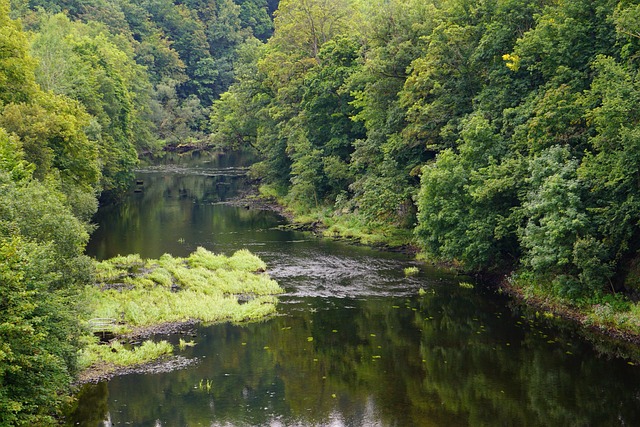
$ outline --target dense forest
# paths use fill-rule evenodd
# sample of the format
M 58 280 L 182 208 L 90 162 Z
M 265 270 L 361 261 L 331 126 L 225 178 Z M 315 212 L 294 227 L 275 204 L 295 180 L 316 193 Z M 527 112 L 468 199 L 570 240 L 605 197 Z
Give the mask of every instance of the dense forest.
M 638 290 L 638 246 L 640 210 L 640 143 L 639 122 L 640 3 L 632 1 L 398 0 L 360 1 L 282 0 L 275 17 L 275 33 L 266 44 L 254 47 L 251 60 L 238 67 L 238 80 L 214 104 L 212 116 L 213 140 L 222 144 L 251 145 L 264 159 L 252 172 L 264 181 L 263 193 L 276 195 L 300 214 L 318 217 L 329 223 L 348 223 L 352 227 L 394 226 L 414 230 L 415 242 L 433 259 L 455 263 L 468 271 L 501 272 L 518 271 L 512 278 L 521 283 L 534 283 L 543 292 L 575 302 L 587 302 L 623 291 L 634 297 Z
M 406 230 L 430 259 L 452 263 L 469 272 L 511 273 L 512 282 L 568 302 L 638 312 L 633 300 L 640 294 L 640 127 L 640 3 L 636 1 L 586 0 L 206 0 L 0 0 L 0 425 L 45 425 L 55 422 L 77 369 L 77 349 L 83 345 L 78 290 L 93 280 L 95 265 L 84 253 L 99 200 L 115 200 L 129 187 L 140 153 L 205 147 L 254 149 L 261 157 L 250 173 L 261 182 L 262 194 L 274 196 L 296 213 L 332 224 L 335 230 Z
M 234 80 L 235 63 L 246 45 L 259 45 L 273 33 L 272 15 L 278 2 L 263 0 L 226 0 L 215 2 L 157 0 L 138 2 L 118 0 L 74 1 L 0 0 L 0 426 L 56 424 L 77 370 L 78 349 L 85 345 L 80 315 L 86 308 L 78 296 L 82 288 L 93 281 L 96 264 L 83 253 L 92 229 L 91 219 L 100 201 L 116 200 L 130 185 L 139 154 L 174 148 L 208 145 L 209 108 Z

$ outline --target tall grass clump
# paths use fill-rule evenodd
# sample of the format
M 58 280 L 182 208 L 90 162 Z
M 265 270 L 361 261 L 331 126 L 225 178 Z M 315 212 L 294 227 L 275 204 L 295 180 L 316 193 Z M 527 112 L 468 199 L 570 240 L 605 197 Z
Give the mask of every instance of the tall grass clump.
M 88 319 L 107 318 L 116 320 L 111 332 L 118 335 L 161 324 L 191 321 L 199 321 L 209 323 L 228 321 L 239 322 L 260 320 L 275 313 L 278 300 L 276 296 L 284 290 L 265 273 L 266 264 L 256 256 L 245 250 L 238 251 L 230 257 L 214 254 L 203 248 L 199 248 L 187 258 L 179 258 L 166 254 L 156 260 L 144 260 L 138 255 L 122 256 L 96 263 L 97 286 L 88 286 L 85 291 Z M 143 364 L 173 352 L 172 346 L 166 342 L 147 341 L 140 346 L 127 348 L 116 340 L 107 345 L 92 341 L 80 354 L 81 363 L 85 368 L 94 365 L 116 367 Z
M 88 288 L 86 294 L 91 318 L 112 318 L 117 320 L 119 329 L 131 331 L 137 328 L 158 324 L 193 320 L 207 322 L 235 321 L 256 319 L 274 313 L 277 300 L 274 296 L 282 292 L 282 288 L 265 273 L 260 273 L 266 269 L 265 263 L 247 250 L 240 250 L 230 257 L 214 254 L 203 248 L 199 248 L 187 258 L 179 258 L 166 254 L 157 260 L 143 260 L 138 255 L 120 256 L 97 264 L 98 286 Z
M 233 271 L 261 272 L 266 270 L 266 264 L 258 257 L 245 249 L 240 250 L 236 252 L 230 257 L 213 254 L 200 246 L 196 251 L 189 256 L 187 260 L 189 266 L 195 268 L 201 267 L 210 270 L 221 270 L 221 269 Z
M 108 344 L 99 345 L 98 343 L 93 343 L 83 349 L 80 354 L 79 359 L 79 363 L 82 368 L 86 368 L 92 365 L 99 363 L 109 365 L 115 367 L 126 367 L 140 365 L 153 361 L 173 353 L 173 346 L 166 341 L 154 342 L 150 340 L 145 341 L 141 345 L 129 348 L 116 340 Z

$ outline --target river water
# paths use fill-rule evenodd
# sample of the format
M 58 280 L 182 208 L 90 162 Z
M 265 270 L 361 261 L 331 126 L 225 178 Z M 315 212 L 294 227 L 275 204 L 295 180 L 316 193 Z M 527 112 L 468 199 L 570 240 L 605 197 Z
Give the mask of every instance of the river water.
M 166 253 L 184 257 L 199 246 L 227 255 L 246 247 L 266 261 L 271 275 L 287 290 L 278 304 L 279 315 L 260 323 L 241 325 L 226 324 L 195 327 L 193 339 L 197 345 L 178 352 L 180 356 L 197 361 L 189 367 L 166 373 L 124 375 L 81 390 L 77 410 L 69 419 L 70 425 L 171 427 L 176 426 L 578 426 L 640 425 L 640 365 L 613 353 L 624 354 L 622 350 L 585 337 L 568 324 L 516 306 L 477 283 L 470 287 L 460 278 L 416 263 L 411 257 L 317 238 L 310 234 L 283 229 L 284 219 L 272 212 L 226 204 L 244 187 L 244 173 L 251 159 L 238 153 L 207 156 L 187 155 L 138 171 L 137 184 L 123 204 L 101 208 L 95 220 L 99 227 L 88 246 L 87 253 L 99 259 L 134 252 L 154 258 Z M 403 269 L 415 265 L 421 270 L 416 276 L 405 277 Z M 176 344 L 180 336 L 167 337 Z

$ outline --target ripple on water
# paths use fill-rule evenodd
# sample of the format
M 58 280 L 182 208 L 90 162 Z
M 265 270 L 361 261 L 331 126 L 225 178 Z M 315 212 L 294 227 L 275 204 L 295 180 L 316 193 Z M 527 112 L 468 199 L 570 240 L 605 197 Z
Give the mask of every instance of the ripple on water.
M 424 284 L 420 279 L 403 277 L 403 269 L 406 265 L 406 261 L 390 259 L 383 259 L 365 256 L 344 257 L 333 255 L 320 255 L 317 251 L 311 254 L 301 251 L 294 255 L 285 256 L 279 254 L 277 262 L 270 264 L 269 274 L 287 290 L 287 295 L 297 297 L 323 297 L 354 298 L 368 296 L 401 296 L 414 294 L 419 287 Z
M 137 169 L 135 173 L 142 174 L 150 174 L 159 173 L 165 175 L 170 174 L 196 176 L 243 176 L 247 174 L 249 167 L 229 167 L 223 168 L 219 167 L 203 168 L 195 168 L 190 166 L 180 165 L 158 165 L 156 166 L 150 166 L 145 168 Z

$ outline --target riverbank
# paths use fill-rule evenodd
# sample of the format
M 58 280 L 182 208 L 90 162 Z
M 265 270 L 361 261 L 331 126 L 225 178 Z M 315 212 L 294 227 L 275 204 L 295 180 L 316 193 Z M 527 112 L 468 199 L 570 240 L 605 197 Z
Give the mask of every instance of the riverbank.
M 74 384 L 78 386 L 88 383 L 96 383 L 108 380 L 114 377 L 134 373 L 154 373 L 167 372 L 196 364 L 198 360 L 187 359 L 173 353 L 174 345 L 171 353 L 153 358 L 136 364 L 125 366 L 98 360 L 93 362 L 90 366 L 84 368 L 79 374 Z M 199 320 L 192 319 L 187 321 L 155 324 L 134 328 L 130 333 L 114 336 L 107 342 L 100 344 L 109 347 L 110 342 L 117 342 L 128 346 L 132 348 L 154 337 L 176 335 L 192 338 L 196 336 L 194 327 L 201 323 Z
M 606 346 L 624 348 L 616 351 L 618 356 L 640 362 L 640 306 L 625 299 L 620 295 L 579 306 L 568 301 L 546 294 L 534 286 L 521 283 L 509 279 L 510 274 L 502 274 L 502 278 L 492 277 L 488 280 L 497 286 L 497 291 L 507 295 L 517 303 L 526 306 L 529 310 L 545 312 L 549 316 L 570 322 L 583 329 L 585 338 L 593 342 L 607 340 Z M 418 261 L 448 269 L 463 272 L 460 266 L 454 262 L 436 262 L 425 257 L 413 240 L 413 236 L 410 230 L 403 230 L 390 226 L 378 228 L 368 226 L 355 216 L 336 216 L 325 210 L 320 210 L 304 215 L 297 215 L 273 195 L 262 195 L 255 186 L 232 203 L 250 209 L 262 209 L 275 211 L 287 218 L 290 224 L 285 227 L 297 230 L 310 232 L 317 236 L 347 242 L 353 244 L 364 245 L 390 251 L 399 251 L 415 256 Z M 610 340 L 619 341 L 620 346 Z
M 607 345 L 614 347 L 617 356 L 634 360 L 634 363 L 640 362 L 640 308 L 637 304 L 618 296 L 592 303 L 585 303 L 578 305 L 543 293 L 539 290 L 530 285 L 523 285 L 506 278 L 498 283 L 498 291 L 507 295 L 519 304 L 525 305 L 528 309 L 545 313 L 545 316 L 559 318 L 577 325 L 580 329 L 580 333 L 592 342 L 606 340 L 608 341 Z
M 332 210 L 319 208 L 311 212 L 303 214 L 297 214 L 275 195 L 260 191 L 258 184 L 254 182 L 249 188 L 237 197 L 227 202 L 229 205 L 251 209 L 267 210 L 275 212 L 287 219 L 288 223 L 281 228 L 309 232 L 319 237 L 323 237 L 352 244 L 367 246 L 389 251 L 401 252 L 413 255 L 418 255 L 420 251 L 414 240 L 412 231 L 389 225 L 373 225 L 368 224 L 356 214 L 335 215 Z

